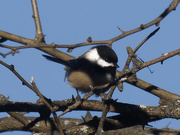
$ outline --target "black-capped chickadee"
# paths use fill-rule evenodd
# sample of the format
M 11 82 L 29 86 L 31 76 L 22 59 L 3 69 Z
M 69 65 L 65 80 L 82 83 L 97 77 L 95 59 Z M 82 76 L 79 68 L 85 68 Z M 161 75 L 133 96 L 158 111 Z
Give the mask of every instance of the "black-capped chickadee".
M 69 84 L 77 90 L 79 90 L 84 93 L 90 92 L 91 89 L 96 86 L 101 86 L 111 82 L 116 79 L 115 78 L 116 68 L 120 66 L 117 65 L 118 59 L 116 53 L 109 47 L 105 45 L 99 45 L 101 46 L 97 46 L 93 47 L 82 55 L 74 59 L 66 61 L 67 62 L 62 62 L 62 60 L 50 56 L 44 55 L 43 56 L 52 61 L 63 64 L 68 67 L 67 73 L 66 74 Z M 107 91 L 108 89 L 109 88 L 104 88 L 96 91 L 95 94 L 98 95 Z

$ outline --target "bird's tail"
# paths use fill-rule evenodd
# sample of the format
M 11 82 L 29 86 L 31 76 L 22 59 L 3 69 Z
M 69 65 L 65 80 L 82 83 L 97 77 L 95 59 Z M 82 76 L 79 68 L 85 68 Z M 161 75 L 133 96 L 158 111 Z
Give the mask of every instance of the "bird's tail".
M 66 61 L 64 61 L 60 59 L 50 56 L 46 55 L 43 55 L 46 59 L 57 63 L 65 65 L 65 66 L 69 66 L 69 63 Z

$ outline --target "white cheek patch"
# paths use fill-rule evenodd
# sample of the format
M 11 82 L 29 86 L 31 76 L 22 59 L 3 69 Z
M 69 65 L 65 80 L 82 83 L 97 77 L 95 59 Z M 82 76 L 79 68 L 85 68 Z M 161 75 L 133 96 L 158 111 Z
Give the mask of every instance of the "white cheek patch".
M 109 63 L 104 60 L 101 58 L 100 57 L 98 53 L 96 48 L 92 49 L 90 51 L 85 54 L 85 57 L 89 60 L 93 62 L 98 62 L 96 63 L 102 67 L 111 67 L 109 66 L 114 67 L 114 64 L 113 63 Z
M 95 48 L 93 49 L 92 49 L 85 54 L 85 57 L 89 60 L 93 62 L 97 61 L 100 57 L 98 54 L 97 49 Z
M 98 65 L 102 66 L 103 67 L 113 67 L 114 66 L 113 63 L 109 63 L 104 60 L 100 58 L 100 59 L 97 60 Z

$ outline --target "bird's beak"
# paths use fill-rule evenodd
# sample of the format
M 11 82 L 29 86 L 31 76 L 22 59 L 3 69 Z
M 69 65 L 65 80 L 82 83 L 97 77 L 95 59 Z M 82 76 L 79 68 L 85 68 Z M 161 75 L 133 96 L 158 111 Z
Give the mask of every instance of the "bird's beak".
M 119 65 L 116 63 L 114 63 L 114 67 L 119 68 Z

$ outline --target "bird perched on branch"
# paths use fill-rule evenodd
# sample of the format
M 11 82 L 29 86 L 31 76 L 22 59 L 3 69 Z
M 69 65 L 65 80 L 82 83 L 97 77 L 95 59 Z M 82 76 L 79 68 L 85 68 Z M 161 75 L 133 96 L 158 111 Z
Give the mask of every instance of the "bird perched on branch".
M 58 63 L 63 64 L 68 67 L 66 74 L 67 80 L 68 78 L 68 83 L 77 90 L 78 90 L 84 93 L 90 92 L 93 87 L 97 86 L 101 86 L 112 82 L 115 78 L 116 68 L 120 67 L 117 65 L 118 59 L 116 53 L 109 47 L 105 45 L 99 45 L 101 46 L 97 46 L 93 47 L 82 55 L 76 58 L 69 60 L 65 62 L 57 58 L 45 55 L 42 55 L 47 59 Z M 96 91 L 95 90 L 95 94 L 98 95 L 107 91 L 109 89 L 107 88 L 103 88 Z

